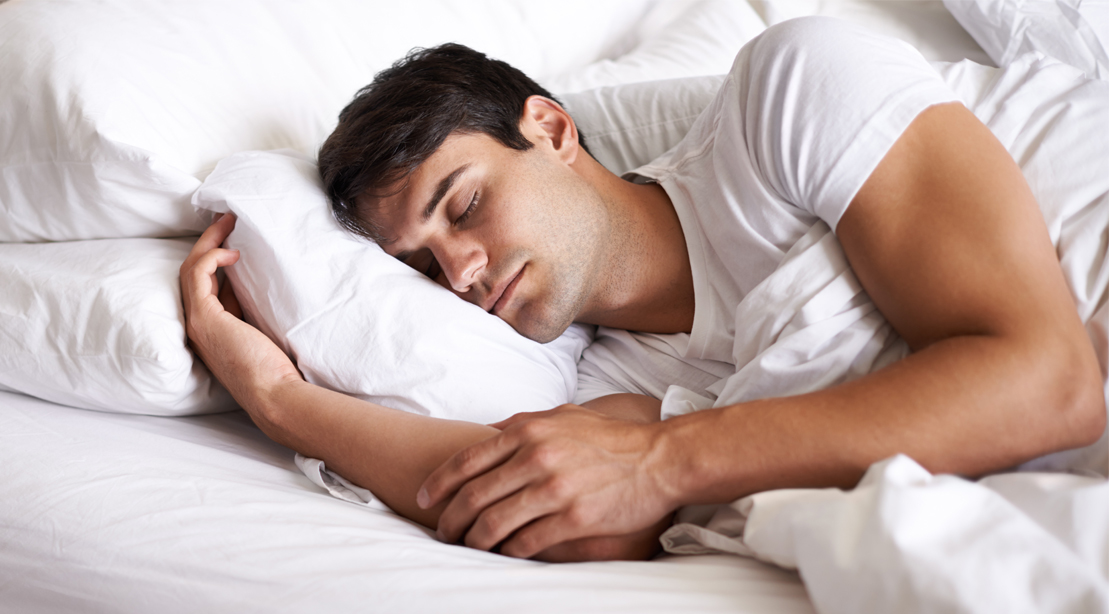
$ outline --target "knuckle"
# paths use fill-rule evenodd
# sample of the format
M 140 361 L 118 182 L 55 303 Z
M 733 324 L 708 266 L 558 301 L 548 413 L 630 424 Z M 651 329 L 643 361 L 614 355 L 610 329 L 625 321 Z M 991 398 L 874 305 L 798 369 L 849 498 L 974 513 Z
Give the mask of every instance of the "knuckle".
M 547 481 L 545 490 L 548 497 L 559 501 L 564 500 L 570 497 L 574 490 L 574 485 L 572 481 L 564 476 L 559 475 L 551 478 Z
M 458 452 L 454 458 L 454 468 L 461 472 L 468 475 L 476 469 L 479 463 L 479 450 L 474 447 L 468 447 Z
M 514 556 L 523 557 L 529 556 L 541 550 L 540 538 L 535 532 L 531 531 L 521 533 L 514 538 L 509 546 Z
M 483 493 L 476 487 L 471 484 L 467 484 L 461 488 L 456 496 L 457 505 L 466 510 L 470 510 L 477 509 L 481 505 L 483 498 Z
M 548 430 L 545 422 L 541 420 L 531 420 L 521 423 L 518 427 L 518 432 L 521 437 L 526 440 L 534 440 L 542 438 L 546 434 Z
M 549 470 L 556 467 L 561 456 L 560 452 L 554 447 L 547 445 L 534 446 L 530 451 L 527 459 L 529 463 L 545 470 Z
M 577 529 L 581 529 L 589 527 L 593 525 L 595 519 L 591 511 L 585 505 L 574 503 L 566 510 L 565 517 L 568 524 Z
M 481 515 L 474 523 L 467 535 L 468 546 L 472 539 L 477 545 L 485 545 L 484 541 L 489 538 L 494 538 L 499 535 L 505 524 L 504 518 L 494 512 L 488 512 Z

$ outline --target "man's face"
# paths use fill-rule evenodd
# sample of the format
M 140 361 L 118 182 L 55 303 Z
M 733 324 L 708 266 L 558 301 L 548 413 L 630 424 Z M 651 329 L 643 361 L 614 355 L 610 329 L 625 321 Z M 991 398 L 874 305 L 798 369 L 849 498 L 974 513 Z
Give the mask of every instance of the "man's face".
M 546 141 L 525 152 L 513 150 L 484 134 L 454 134 L 409 176 L 400 192 L 363 206 L 385 232 L 384 250 L 453 291 L 458 296 L 502 318 L 523 335 L 543 343 L 559 336 L 587 305 L 603 261 L 604 240 L 609 234 L 609 218 L 598 193 L 572 169 Z

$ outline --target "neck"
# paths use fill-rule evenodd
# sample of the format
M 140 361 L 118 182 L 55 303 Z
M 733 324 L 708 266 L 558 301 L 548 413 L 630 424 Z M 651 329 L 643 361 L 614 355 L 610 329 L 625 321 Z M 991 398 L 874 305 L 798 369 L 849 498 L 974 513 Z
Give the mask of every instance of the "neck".
M 577 320 L 582 322 L 642 332 L 665 333 L 687 332 L 691 331 L 694 309 L 694 292 L 688 252 L 680 223 L 671 201 L 662 187 L 656 184 L 637 185 L 619 178 L 588 156 L 581 156 L 578 172 L 594 186 L 609 209 L 612 236 L 602 269 L 588 301 Z

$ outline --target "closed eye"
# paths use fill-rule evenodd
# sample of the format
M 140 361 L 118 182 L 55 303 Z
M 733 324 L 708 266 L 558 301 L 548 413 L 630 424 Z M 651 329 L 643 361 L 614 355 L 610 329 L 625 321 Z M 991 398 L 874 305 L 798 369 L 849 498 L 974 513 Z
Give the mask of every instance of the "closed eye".
M 461 225 L 472 215 L 478 203 L 479 194 L 476 191 L 473 195 L 470 203 L 466 210 L 456 219 L 454 223 L 456 226 Z

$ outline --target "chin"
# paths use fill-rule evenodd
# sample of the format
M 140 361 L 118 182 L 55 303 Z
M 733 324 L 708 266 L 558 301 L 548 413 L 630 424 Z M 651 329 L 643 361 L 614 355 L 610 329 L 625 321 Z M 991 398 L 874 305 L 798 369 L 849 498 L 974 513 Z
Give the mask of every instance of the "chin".
M 539 343 L 547 343 L 556 339 L 564 333 L 572 323 L 572 319 L 562 322 L 562 318 L 555 321 L 551 319 L 529 317 L 525 314 L 518 314 L 518 322 L 513 322 L 506 320 L 519 334 Z

